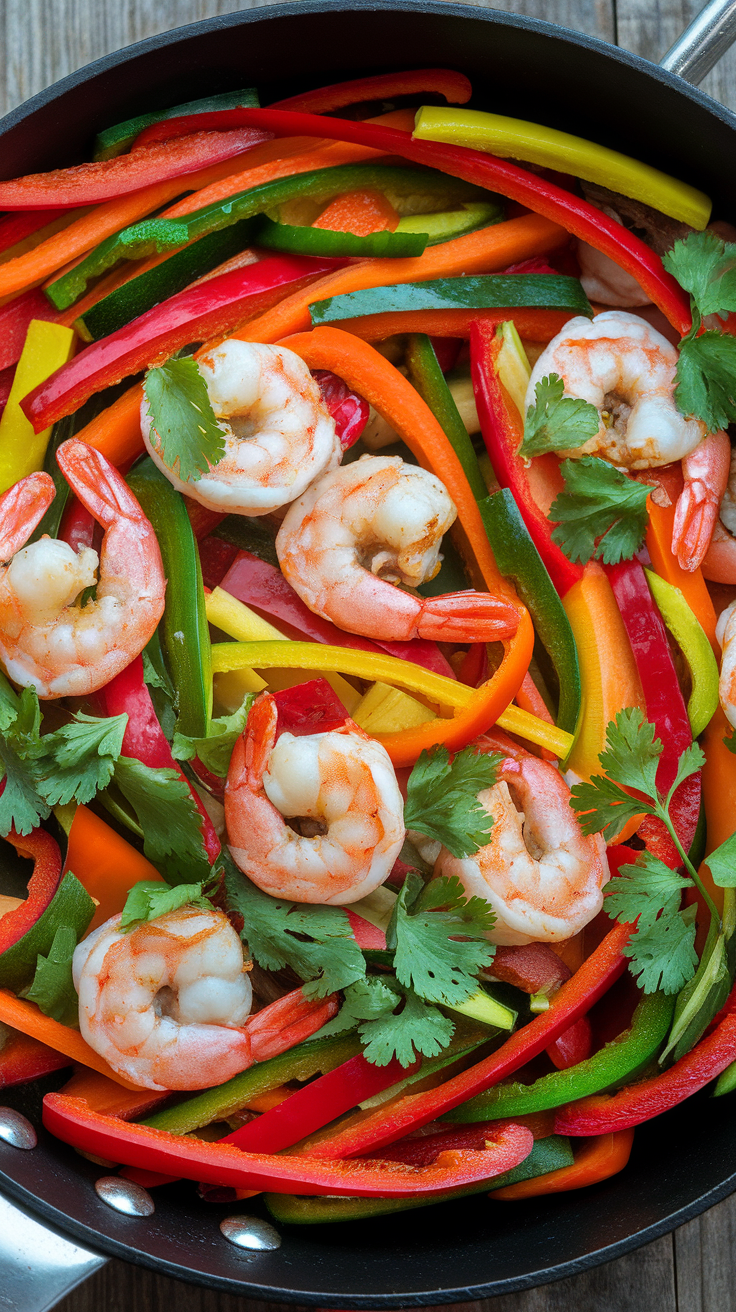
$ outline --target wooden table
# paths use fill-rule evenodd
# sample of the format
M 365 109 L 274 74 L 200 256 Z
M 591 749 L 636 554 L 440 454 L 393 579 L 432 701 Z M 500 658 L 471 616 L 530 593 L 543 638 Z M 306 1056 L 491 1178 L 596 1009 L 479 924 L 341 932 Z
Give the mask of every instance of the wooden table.
M 679 1230 L 630 1255 L 572 1279 L 524 1293 L 462 1306 L 469 1312 L 558 1312 L 571 1308 L 589 1312 L 736 1312 L 734 1241 L 736 1234 L 736 1195 Z M 262 5 L 263 0 L 0 0 L 0 30 L 5 35 L 0 50 L 0 114 L 72 71 L 105 54 L 159 32 L 218 14 Z M 506 8 L 604 38 L 657 61 L 700 8 L 698 0 L 562 0 L 507 0 Z M 175 1304 L 179 1312 L 278 1312 L 275 1307 L 185 1285 L 114 1260 L 58 1307 L 61 1312 L 154 1312 Z M 736 48 L 703 83 L 705 91 L 736 110 Z

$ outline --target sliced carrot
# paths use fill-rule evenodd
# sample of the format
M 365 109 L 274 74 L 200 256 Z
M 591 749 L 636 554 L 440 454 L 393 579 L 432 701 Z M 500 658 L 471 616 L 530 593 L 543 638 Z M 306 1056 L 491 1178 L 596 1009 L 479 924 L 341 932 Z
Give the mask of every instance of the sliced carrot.
M 0 1021 L 36 1039 L 73 1060 L 102 1074 L 126 1088 L 136 1088 L 133 1084 L 114 1072 L 110 1066 L 86 1043 L 79 1032 L 43 1014 L 35 1004 L 17 997 L 5 989 L 0 989 Z
M 422 333 L 435 337 L 470 337 L 470 324 L 480 321 L 495 327 L 509 320 L 514 323 L 520 336 L 527 341 L 547 344 L 570 319 L 570 311 L 528 307 L 508 307 L 501 309 L 453 309 L 392 311 L 338 321 L 341 328 L 369 342 L 380 341 L 397 334 Z M 323 294 L 317 282 L 312 301 Z
M 126 465 L 145 450 L 140 425 L 140 409 L 143 397 L 142 384 L 137 384 L 129 389 L 110 406 L 76 434 L 77 438 L 98 450 L 115 466 Z
M 720 646 L 715 638 L 716 612 L 701 570 L 684 571 L 672 551 L 672 537 L 675 513 L 675 502 L 666 507 L 654 504 L 650 497 L 649 510 L 649 523 L 646 539 L 646 544 L 655 571 L 668 582 L 681 590 L 687 602 L 708 637 L 717 659 L 720 663 Z
M 309 304 L 313 302 L 370 287 L 468 274 L 496 271 L 535 255 L 544 254 L 568 239 L 561 226 L 535 214 L 528 214 L 474 232 L 430 248 L 419 257 L 367 260 L 338 270 L 286 298 L 273 308 L 252 321 L 234 336 L 247 341 L 274 342 L 282 337 L 307 330 L 310 326 Z
M 576 1154 L 572 1165 L 490 1192 L 489 1198 L 504 1201 L 511 1201 L 582 1188 L 602 1181 L 620 1172 L 628 1163 L 634 1136 L 633 1128 L 613 1133 L 597 1136 L 586 1141 Z
M 135 883 L 142 880 L 163 882 L 157 870 L 142 855 L 88 808 L 80 805 L 76 810 L 69 835 L 65 870 L 72 870 L 87 891 L 99 904 L 89 927 L 89 932 L 123 910 L 128 893 Z
M 380 191 L 370 188 L 344 193 L 333 200 L 320 214 L 312 225 L 314 228 L 345 232 L 360 236 L 365 236 L 378 231 L 395 231 L 399 222 L 399 214 Z

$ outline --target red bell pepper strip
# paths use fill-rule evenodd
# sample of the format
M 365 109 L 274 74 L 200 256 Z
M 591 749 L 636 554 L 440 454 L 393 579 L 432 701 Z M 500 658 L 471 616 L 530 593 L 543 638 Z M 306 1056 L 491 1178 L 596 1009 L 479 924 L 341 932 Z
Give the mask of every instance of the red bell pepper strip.
M 326 370 L 314 370 L 313 375 L 320 388 L 322 399 L 334 421 L 337 435 L 344 451 L 358 441 L 369 419 L 370 409 L 369 403 L 350 390 L 346 384 L 334 374 Z
M 220 584 L 224 591 L 276 620 L 280 620 L 295 630 L 299 635 L 321 643 L 374 652 L 380 649 L 390 654 L 451 678 L 456 676 L 434 641 L 415 639 L 404 642 L 372 640 L 348 633 L 312 612 L 298 596 L 278 569 L 243 550 L 236 558 Z
M 22 406 L 35 431 L 41 431 L 59 418 L 75 412 L 89 396 L 147 367 L 167 359 L 177 350 L 194 340 L 202 340 L 227 334 L 249 317 L 277 301 L 287 290 L 292 290 L 341 265 L 345 261 L 317 260 L 306 257 L 276 256 L 218 276 L 183 291 L 156 306 L 109 336 L 89 346 L 23 399 Z
M 582 567 L 570 561 L 552 539 L 552 525 L 533 494 L 531 478 L 533 470 L 539 480 L 557 478 L 558 461 L 553 454 L 537 457 L 527 464 L 517 453 L 523 438 L 523 423 L 516 407 L 505 394 L 495 366 L 503 343 L 496 335 L 496 325 L 478 320 L 472 325 L 470 338 L 471 370 L 482 435 L 497 479 L 502 487 L 510 489 L 526 526 L 558 592 L 562 597 L 582 576 Z
M 567 1030 L 562 1033 L 557 1039 L 547 1046 L 547 1053 L 556 1068 L 562 1070 L 568 1069 L 587 1059 L 592 1054 L 592 1028 L 588 1016 L 582 1016 Z
M 582 1145 L 576 1156 L 573 1164 L 490 1192 L 488 1197 L 501 1201 L 512 1201 L 587 1187 L 609 1178 L 624 1169 L 628 1162 L 633 1142 L 633 1130 L 596 1137 Z
M 436 1162 L 426 1167 L 414 1167 L 401 1163 L 328 1161 L 302 1155 L 246 1153 L 230 1144 L 210 1143 L 126 1122 L 92 1111 L 84 1100 L 51 1093 L 44 1098 L 43 1120 L 48 1131 L 75 1148 L 136 1167 L 224 1186 L 311 1195 L 348 1194 L 361 1197 L 403 1197 L 465 1184 L 508 1170 L 526 1158 L 534 1145 L 531 1132 L 522 1126 L 505 1125 L 488 1135 L 486 1150 L 450 1151 L 440 1154 Z
M 372 147 L 442 171 L 505 196 L 562 226 L 569 232 L 608 256 L 635 278 L 681 336 L 685 336 L 691 327 L 689 299 L 672 276 L 665 272 L 660 258 L 640 239 L 592 205 L 548 180 L 527 171 L 511 161 L 459 146 L 415 140 L 397 129 L 374 124 L 267 108 L 230 111 L 229 121 L 261 128 L 279 135 L 306 135 L 326 137 Z
M 36 288 L 22 294 L 0 308 L 0 371 L 18 362 L 24 345 L 29 324 L 34 319 L 55 322 L 60 318 L 60 314 L 50 304 L 40 289 Z M 0 227 L 0 238 L 3 231 Z
M 2 415 L 9 398 L 15 374 L 15 364 L 0 371 L 0 416 Z
M 626 1087 L 611 1095 L 595 1095 L 561 1108 L 555 1117 L 555 1133 L 576 1136 L 594 1135 L 627 1129 L 644 1122 L 674 1107 L 713 1080 L 736 1059 L 736 1013 L 729 1013 L 716 1029 L 667 1070 L 650 1078 Z
M 11 1031 L 0 1049 L 0 1090 L 29 1082 L 72 1064 L 70 1057 L 19 1031 Z
M 151 185 L 191 173 L 229 159 L 268 139 L 271 133 L 240 127 L 233 131 L 195 132 L 174 143 L 154 144 L 106 161 L 89 162 L 69 168 L 28 175 L 0 183 L 0 208 L 7 210 L 47 209 L 51 206 L 64 208 L 82 206 L 112 200 Z
M 0 252 L 6 251 L 41 229 L 45 227 L 63 214 L 65 210 L 57 209 L 37 210 L 4 215 L 0 221 Z
M 101 533 L 96 532 L 99 527 L 91 514 L 76 497 L 71 496 L 64 510 L 58 534 L 59 540 L 63 540 L 77 552 L 86 547 L 97 549 L 96 538 L 101 539 Z
M 7 837 L 20 856 L 33 858 L 34 868 L 28 884 L 28 896 L 20 905 L 0 916 L 0 954 L 7 950 L 27 933 L 51 903 L 60 883 L 62 864 L 59 848 L 52 836 L 42 828 L 37 828 L 26 836 L 21 836 L 12 828 Z
M 349 718 L 345 707 L 326 679 L 316 678 L 272 694 L 277 713 L 276 740 L 284 731 L 296 736 L 308 736 L 315 733 L 327 732 L 341 728 Z
M 626 964 L 623 951 L 630 933 L 630 926 L 616 925 L 599 946 L 555 995 L 549 1009 L 511 1036 L 496 1052 L 434 1089 L 403 1095 L 373 1112 L 348 1121 L 307 1149 L 310 1155 L 332 1157 L 352 1156 L 380 1148 L 402 1137 L 411 1129 L 417 1129 L 502 1080 L 543 1051 L 549 1044 L 591 1008 L 623 972 Z
M 663 621 L 653 599 L 642 567 L 636 559 L 605 567 L 629 639 L 643 689 L 648 720 L 655 725 L 656 734 L 664 746 L 657 772 L 657 787 L 665 796 L 675 779 L 680 755 L 693 741 L 686 707 L 680 688 Z M 682 782 L 673 797 L 669 813 L 684 850 L 689 851 L 698 822 L 701 794 L 701 778 L 699 772 Z M 648 823 L 640 828 L 639 833 L 648 847 L 673 868 L 681 865 L 681 858 L 662 823 L 654 817 L 647 817 Z

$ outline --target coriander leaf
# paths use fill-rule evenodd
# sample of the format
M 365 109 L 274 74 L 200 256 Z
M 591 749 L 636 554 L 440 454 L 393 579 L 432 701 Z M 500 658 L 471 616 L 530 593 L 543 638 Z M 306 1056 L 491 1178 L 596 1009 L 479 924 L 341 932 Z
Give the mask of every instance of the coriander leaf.
M 658 797 L 656 786 L 657 767 L 663 749 L 661 741 L 655 738 L 655 727 L 644 716 L 639 708 L 624 708 L 606 728 L 606 749 L 598 756 L 606 775 L 594 775 L 590 781 L 572 786 L 571 802 L 585 834 L 600 832 L 607 838 L 613 837 L 628 820 L 641 813 L 655 814 Z M 631 788 L 644 795 L 644 799 L 629 796 L 625 788 Z
M 679 899 L 673 899 L 649 931 L 633 934 L 623 952 L 631 959 L 630 971 L 647 994 L 660 990 L 668 994 L 676 993 L 691 979 L 698 964 L 698 958 L 694 945 L 696 929 L 694 921 L 687 913 L 678 910 Z
M 0 797 L 0 834 L 6 836 L 12 827 L 21 835 L 27 835 L 43 820 L 49 817 L 51 808 L 38 793 L 32 758 L 40 737 L 40 710 L 37 694 L 32 689 L 23 689 L 19 697 L 17 709 L 13 711 L 3 705 L 3 730 L 0 734 L 0 763 L 5 780 L 5 786 Z
M 607 462 L 597 457 L 564 460 L 560 467 L 565 487 L 551 506 L 548 517 L 556 525 L 552 531 L 552 539 L 570 560 L 585 563 L 593 557 L 609 565 L 632 557 L 642 544 L 647 524 L 646 501 L 651 488 L 636 481 Z
M 123 738 L 128 719 L 126 714 L 104 718 L 90 716 L 80 712 L 74 715 L 72 723 L 63 726 L 52 733 L 42 736 L 32 754 L 38 792 L 50 806 L 64 805 L 73 800 L 83 804 L 91 801 L 98 791 L 107 787 L 112 777 L 115 765 L 122 748 Z
M 496 922 L 492 908 L 480 897 L 467 898 L 459 878 L 440 876 L 417 892 L 418 877 L 408 876 L 399 893 L 387 934 L 387 947 L 395 950 L 394 965 L 399 984 L 412 988 L 426 1001 L 451 1005 L 465 1001 L 476 991 L 478 971 L 489 966 L 496 952 L 485 936 Z
M 215 417 L 204 380 L 195 361 L 187 358 L 169 360 L 166 364 L 148 371 L 143 387 L 153 428 L 151 436 L 164 462 L 182 481 L 197 480 L 221 460 L 225 452 L 224 434 Z
M 77 944 L 76 932 L 69 926 L 61 925 L 57 930 L 47 956 L 38 955 L 36 969 L 32 984 L 20 995 L 35 1003 L 44 1014 L 66 1025 L 78 1027 L 78 997 L 74 986 L 72 974 L 72 957 Z
M 231 715 L 211 720 L 208 735 L 204 738 L 195 738 L 176 732 L 173 740 L 172 753 L 177 760 L 189 760 L 196 756 L 209 771 L 223 778 L 227 776 L 231 756 L 236 740 L 243 732 L 255 694 L 250 694 L 245 699 L 240 708 Z
M 169 768 L 150 768 L 134 758 L 120 756 L 115 766 L 114 781 L 135 811 L 144 836 L 144 853 L 171 885 L 205 881 L 213 875 L 203 842 L 202 820 L 187 783 L 176 770 Z
M 666 804 L 668 808 L 670 800 L 683 780 L 700 771 L 706 763 L 705 755 L 697 742 L 692 742 L 681 754 L 678 763 L 677 771 L 667 797 Z
M 347 986 L 344 991 L 344 1002 L 337 1016 L 327 1023 L 315 1034 L 310 1036 L 310 1040 L 332 1036 L 357 1027 L 357 1023 L 375 1019 L 385 1013 L 394 1011 L 398 1004 L 397 989 L 390 977 L 367 976 Z
M 706 863 L 711 873 L 714 883 L 721 888 L 736 888 L 736 833 L 734 833 L 718 847 L 706 857 Z
M 143 676 L 145 684 L 149 687 L 157 688 L 173 695 L 173 690 L 170 684 L 156 668 L 150 655 L 145 647 L 142 652 L 143 670 Z
M 728 313 L 736 310 L 736 244 L 728 243 L 710 230 L 689 233 L 686 238 L 677 241 L 672 250 L 662 257 L 663 266 L 691 296 L 700 315 L 719 314 L 724 320 Z
M 386 1066 L 395 1056 L 403 1067 L 413 1065 L 418 1053 L 428 1057 L 437 1056 L 451 1041 L 455 1028 L 454 1023 L 435 1007 L 430 1006 L 410 989 L 403 989 L 404 1005 L 399 1013 L 385 1011 L 375 1019 L 365 1021 L 359 1028 L 360 1037 L 365 1044 L 364 1055 L 367 1061 L 378 1066 Z
M 653 854 L 643 851 L 635 864 L 625 864 L 620 867 L 617 876 L 609 882 L 605 891 L 605 907 L 607 914 L 612 915 L 621 923 L 637 924 L 637 934 L 647 933 L 658 923 L 657 917 L 669 907 L 679 910 L 682 891 L 694 885 L 691 878 L 679 875 Z
M 189 905 L 208 910 L 212 909 L 212 903 L 203 893 L 204 886 L 202 882 L 194 884 L 180 884 L 173 887 L 154 881 L 138 881 L 128 894 L 120 921 L 120 928 L 127 929 L 177 910 L 182 906 Z
M 736 420 L 736 338 L 714 330 L 709 330 L 696 337 L 689 337 L 681 341 L 676 372 L 675 400 L 680 411 L 687 416 L 691 415 L 703 420 L 709 432 L 717 432 Z
M 227 853 L 223 853 L 225 869 L 225 889 L 229 908 L 241 915 L 244 923 L 241 937 L 258 964 L 271 971 L 289 966 L 308 984 L 304 990 L 306 996 L 320 998 L 365 977 L 365 959 L 352 933 L 347 914 L 342 908 L 323 905 L 299 904 L 272 897 L 258 888 L 235 865 Z
M 534 404 L 527 408 L 523 440 L 518 453 L 526 458 L 552 451 L 560 451 L 579 447 L 598 433 L 601 421 L 596 407 L 582 399 L 564 396 L 564 383 L 559 375 L 553 373 L 536 383 Z
M 501 756 L 496 753 L 484 754 L 468 747 L 456 754 L 451 763 L 448 750 L 442 745 L 429 751 L 422 751 L 409 779 L 404 814 L 405 826 L 441 842 L 456 857 L 470 856 L 489 842 L 492 820 L 478 799 L 478 793 L 495 783 Z

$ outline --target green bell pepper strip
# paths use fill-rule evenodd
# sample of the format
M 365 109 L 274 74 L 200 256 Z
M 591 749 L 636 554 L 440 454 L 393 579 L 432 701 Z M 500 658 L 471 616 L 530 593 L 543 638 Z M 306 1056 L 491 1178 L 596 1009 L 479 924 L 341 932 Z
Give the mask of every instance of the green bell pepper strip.
M 0 987 L 7 987 L 16 992 L 30 984 L 34 976 L 38 956 L 48 954 L 58 929 L 63 926 L 72 928 L 79 941 L 94 915 L 95 904 L 80 882 L 72 872 L 66 872 L 50 904 L 28 931 L 0 955 Z
M 95 138 L 93 159 L 96 161 L 110 159 L 127 151 L 141 132 L 152 124 L 183 116 L 260 105 L 256 89 L 249 88 L 243 90 L 228 92 L 192 101 L 163 110 L 146 113 L 104 129 Z
M 518 1083 L 499 1085 L 457 1107 L 442 1118 L 447 1121 L 457 1122 L 484 1121 L 517 1116 L 557 1107 L 631 1079 L 656 1056 L 667 1034 L 674 1010 L 675 998 L 659 992 L 643 996 L 635 1010 L 630 1028 L 591 1057 L 569 1068 L 552 1072 L 529 1085 Z
M 450 389 L 445 380 L 430 338 L 425 334 L 410 334 L 406 357 L 410 381 L 435 416 L 457 454 L 468 482 L 477 502 L 487 497 L 487 490 L 470 437 L 459 413 Z
M 681 590 L 650 569 L 644 569 L 648 584 L 665 624 L 681 651 L 690 671 L 691 691 L 687 705 L 687 710 L 693 738 L 697 738 L 706 728 L 718 706 L 718 690 L 719 674 L 717 662 L 707 636 L 687 602 Z
M 181 246 L 196 239 L 262 213 L 271 211 L 296 198 L 327 199 L 341 193 L 363 187 L 373 187 L 383 192 L 399 212 L 409 200 L 412 210 L 424 203 L 430 208 L 479 197 L 479 189 L 434 170 L 418 167 L 394 167 L 373 163 L 344 165 L 280 178 L 229 197 L 175 219 L 145 219 L 112 235 L 87 255 L 84 259 L 46 289 L 46 294 L 58 308 L 73 304 L 85 291 L 90 281 L 99 277 L 123 260 L 137 259 Z
M 428 243 L 428 235 L 420 232 L 378 231 L 362 236 L 349 232 L 276 222 L 264 215 L 259 220 L 253 236 L 254 245 L 297 254 L 332 257 L 383 258 L 388 257 L 412 257 L 421 255 Z
M 472 202 L 464 204 L 460 209 L 434 213 L 406 216 L 400 219 L 395 232 L 400 233 L 425 233 L 428 238 L 427 246 L 432 246 L 465 235 L 478 229 L 503 221 L 506 212 L 500 203 Z
M 521 599 L 531 612 L 535 630 L 551 661 L 557 676 L 559 691 L 557 726 L 575 735 L 582 710 L 582 690 L 577 648 L 569 620 L 548 572 L 523 520 L 510 489 L 504 488 L 481 500 L 478 506 L 499 567 L 503 574 L 511 578 Z
M 264 1201 L 271 1215 L 278 1221 L 291 1224 L 320 1224 L 344 1221 L 360 1220 L 431 1205 L 477 1194 L 532 1178 L 572 1164 L 574 1159 L 568 1139 L 554 1135 L 535 1141 L 530 1155 L 516 1167 L 503 1174 L 465 1188 L 445 1191 L 437 1195 L 402 1199 L 362 1199 L 350 1197 L 308 1197 L 290 1194 L 267 1194 Z
M 578 279 L 561 275 L 539 274 L 490 274 L 438 279 L 417 283 L 405 283 L 369 288 L 315 302 L 309 306 L 313 327 L 381 313 L 435 310 L 480 309 L 495 309 L 516 307 L 559 308 L 591 317 L 592 309 Z
M 160 472 L 149 458 L 144 458 L 128 475 L 127 482 L 152 524 L 158 540 L 167 582 L 165 609 L 160 629 L 164 659 L 175 691 L 178 731 L 192 737 L 206 737 L 211 713 L 212 697 L 211 654 L 201 567 L 196 541 L 182 496 Z

